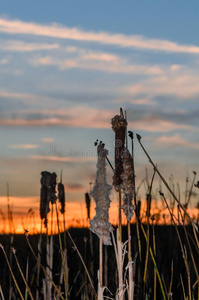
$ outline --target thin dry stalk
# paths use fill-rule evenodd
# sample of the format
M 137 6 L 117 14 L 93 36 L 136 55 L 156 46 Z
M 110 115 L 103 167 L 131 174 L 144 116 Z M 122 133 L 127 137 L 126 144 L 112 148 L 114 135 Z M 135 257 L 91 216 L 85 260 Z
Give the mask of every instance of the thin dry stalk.
M 173 261 L 172 259 L 171 268 L 171 278 L 169 287 L 168 296 L 168 300 L 172 300 L 172 291 L 173 277 Z
M 67 300 L 68 298 L 68 283 L 66 271 L 65 266 L 66 262 L 65 264 L 65 259 L 64 257 L 62 244 L 61 237 L 60 229 L 59 224 L 59 218 L 58 213 L 57 202 L 56 204 L 56 209 L 57 221 L 58 231 L 59 243 L 61 255 L 62 265 L 64 272 L 64 280 L 65 296 Z
M 50 245 L 49 241 L 47 241 L 46 248 L 46 271 L 52 279 L 52 275 L 50 267 Z M 50 281 L 47 280 L 46 283 L 47 299 L 51 299 L 51 290 L 52 286 L 50 282 Z
M 22 271 L 18 260 L 16 255 L 16 251 L 13 247 L 13 254 L 15 258 L 17 265 L 18 268 L 24 282 L 29 295 L 31 299 L 31 300 L 35 300 L 34 299 L 29 286 L 26 280 Z
M 153 252 L 150 246 L 149 249 L 149 250 L 153 263 L 156 270 L 158 279 L 160 286 L 163 298 L 165 300 L 167 299 L 165 293 L 163 285 L 161 278 L 156 262 Z M 146 234 L 143 226 L 141 222 L 140 224 L 141 228 L 144 235 L 146 242 L 147 240 L 147 236 Z
M 98 288 L 98 300 L 103 300 L 103 293 L 104 289 L 103 284 L 103 240 L 101 236 L 99 239 L 99 277 L 98 281 L 99 279 Z
M 181 216 L 183 220 L 183 227 L 184 231 L 188 246 L 191 257 L 192 262 L 193 264 L 197 279 L 198 283 L 198 292 L 199 290 L 199 275 L 195 260 L 192 249 L 191 248 L 190 242 L 189 239 L 186 228 L 184 223 L 184 219 L 182 215 L 182 213 Z M 181 211 L 179 212 L 181 213 Z
M 58 288 L 52 279 L 46 271 L 45 267 L 40 263 L 40 267 L 41 267 L 43 271 L 46 276 L 51 282 L 56 291 L 59 295 L 62 300 L 65 300 L 62 295 Z M 37 262 L 38 262 L 38 259 L 30 243 L 28 236 L 28 234 L 25 234 L 26 238 L 26 240 L 31 251 L 33 255 Z
M 176 224 L 173 216 L 171 212 L 165 197 L 163 193 L 161 191 L 160 194 L 162 197 L 165 203 L 171 217 L 171 219 L 173 223 L 176 230 L 176 231 L 180 245 L 182 253 L 182 255 L 184 262 L 187 274 L 188 284 L 188 286 L 189 300 L 193 299 L 192 298 L 191 293 L 191 289 L 190 274 L 189 265 L 187 259 L 187 255 L 186 250 L 183 246 L 181 238 L 179 233 L 178 228 Z
M 29 280 L 29 275 L 28 277 L 29 269 L 29 257 L 27 258 L 26 271 L 26 279 L 25 277 L 27 283 Z M 25 295 L 25 300 L 29 299 L 28 298 L 28 290 L 26 286 Z
M 13 272 L 10 264 L 6 253 L 2 244 L 0 244 L 0 248 L 1 248 L 6 259 L 6 261 L 8 265 L 9 270 L 12 277 L 15 285 L 19 294 L 21 299 L 24 300 L 24 298 L 20 289 L 17 282 Z
M 0 293 L 2 300 L 5 300 L 3 292 L 1 285 L 0 286 Z
M 186 297 L 184 285 L 181 273 L 180 276 L 181 283 L 183 294 L 184 300 L 185 300 L 189 299 Z
M 151 200 L 151 195 L 153 183 L 156 171 L 156 169 L 154 169 L 154 172 L 152 177 L 151 182 L 149 186 L 149 190 L 147 196 L 147 246 L 146 253 L 145 264 L 143 280 L 144 285 L 143 286 L 143 293 L 145 296 L 145 289 L 147 273 L 148 262 L 149 252 L 149 236 L 150 238 L 149 231 L 149 220 L 150 216 Z
M 86 270 L 87 275 L 92 288 L 93 289 L 96 300 L 97 300 L 97 296 L 93 283 L 88 270 L 83 259 L 81 254 L 78 249 L 72 237 L 69 232 L 68 230 L 67 233 L 69 237 L 70 238 L 73 245 L 78 254 L 81 261 L 83 265 L 85 270 Z
M 118 275 L 119 285 L 118 296 L 118 300 L 123 300 L 124 296 L 123 283 L 123 250 L 123 244 L 120 237 L 119 227 L 117 230 L 117 242 L 118 258 Z
M 155 231 L 154 220 L 156 219 L 152 216 L 152 222 L 153 238 L 153 249 L 154 255 L 156 258 L 156 242 L 155 235 Z M 155 266 L 154 268 L 154 300 L 156 300 L 157 286 L 157 276 Z
M 36 279 L 37 284 L 36 295 L 36 300 L 40 299 L 39 298 L 39 284 L 40 272 L 41 256 L 41 251 L 42 235 L 42 219 L 41 222 L 40 233 L 39 237 L 38 246 L 37 245 L 38 249 L 38 253 L 37 266 L 37 281 Z
M 184 212 L 185 214 L 189 219 L 196 231 L 198 232 L 198 227 L 193 220 L 184 207 L 177 198 L 176 196 L 171 189 L 166 181 L 157 168 L 157 167 L 153 162 L 151 158 L 145 149 L 141 142 L 141 136 L 137 134 L 137 139 L 141 147 L 148 158 L 150 163 L 151 163 L 159 176 L 163 182 L 166 187 L 169 191 L 175 200 Z

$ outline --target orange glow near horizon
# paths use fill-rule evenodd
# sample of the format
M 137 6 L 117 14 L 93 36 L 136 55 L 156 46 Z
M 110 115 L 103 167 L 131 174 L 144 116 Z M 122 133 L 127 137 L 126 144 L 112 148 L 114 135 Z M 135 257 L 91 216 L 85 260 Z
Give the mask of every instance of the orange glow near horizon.
M 40 232 L 41 228 L 41 222 L 39 214 L 39 197 L 10 197 L 9 204 L 11 208 L 13 221 L 8 219 L 8 203 L 6 197 L 0 197 L 0 204 L 2 209 L 0 211 L 0 233 L 10 233 L 8 232 L 19 234 L 24 233 L 24 230 L 28 230 L 32 234 L 36 234 Z M 75 202 L 66 202 L 65 223 L 65 229 L 72 227 L 89 227 L 89 221 L 87 218 L 87 212 L 85 203 Z M 155 216 L 155 220 L 154 223 L 160 225 L 167 224 L 167 225 L 171 224 L 171 219 L 168 211 L 163 204 L 159 200 L 158 202 L 152 201 L 151 214 Z M 117 225 L 118 221 L 118 206 L 117 201 L 112 201 L 109 213 L 109 219 L 112 225 Z M 53 224 L 52 233 L 57 233 L 57 222 L 55 206 L 53 208 L 53 222 L 51 222 L 52 214 L 52 205 L 51 207 L 51 211 L 48 215 L 48 232 L 51 233 L 51 224 Z M 146 222 L 146 201 L 142 200 L 141 211 L 140 217 L 142 222 Z M 199 220 L 199 210 L 195 208 L 189 208 L 188 212 L 194 220 Z M 64 231 L 64 217 L 59 212 L 60 231 Z M 95 214 L 95 203 L 91 200 L 91 209 L 90 214 L 92 219 Z M 124 226 L 127 223 L 124 215 L 122 213 L 122 218 Z M 177 217 L 177 208 L 176 207 L 173 212 Z M 135 217 L 132 217 L 132 223 L 135 223 Z M 45 232 L 46 230 L 42 224 L 42 231 Z

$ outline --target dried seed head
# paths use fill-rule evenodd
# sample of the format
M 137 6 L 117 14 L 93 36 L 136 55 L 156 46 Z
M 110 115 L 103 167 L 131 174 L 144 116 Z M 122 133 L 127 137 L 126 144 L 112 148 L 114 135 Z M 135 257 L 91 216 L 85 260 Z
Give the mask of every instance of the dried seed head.
M 94 218 L 90 221 L 90 230 L 102 238 L 103 244 L 107 245 L 111 245 L 110 231 L 111 232 L 112 231 L 112 227 L 110 223 L 109 222 L 109 214 L 110 200 L 109 196 L 110 194 L 111 186 L 107 184 L 106 179 L 106 157 L 108 153 L 108 152 L 104 147 L 104 143 L 100 142 L 97 148 L 98 161 L 97 164 L 97 170 L 95 184 L 93 190 L 89 193 L 93 196 L 96 203 L 96 214 Z
M 56 177 L 57 177 L 56 173 L 53 172 L 50 177 L 50 180 L 48 188 L 48 194 L 49 200 L 51 203 L 52 204 L 56 203 L 57 198 L 55 189 L 56 187 Z
M 116 115 L 116 116 L 112 118 L 111 122 L 113 131 L 115 132 L 115 170 L 113 178 L 113 185 L 117 191 L 120 189 L 122 181 L 121 176 L 121 175 L 123 172 L 123 168 L 121 156 L 124 148 L 125 142 L 126 133 L 127 123 L 126 119 L 124 118 L 122 110 L 121 111 L 121 115 Z
M 56 179 L 57 175 L 54 173 L 51 174 L 50 172 L 44 171 L 42 172 L 41 173 L 42 177 L 41 178 L 41 183 L 40 202 L 40 216 L 42 220 L 45 219 L 44 223 L 46 227 L 47 221 L 47 215 L 50 211 L 49 204 L 51 200 L 52 205 L 54 203 L 55 203 L 57 198 L 55 194 L 57 192 L 55 191 L 56 185 Z
M 40 201 L 40 216 L 42 220 L 46 217 L 47 213 L 49 213 L 50 209 L 49 210 L 48 193 L 48 188 L 47 188 L 49 184 L 49 180 L 51 173 L 44 171 L 45 172 L 41 172 L 42 177 L 41 178 L 41 184 Z
M 90 219 L 90 206 L 91 202 L 90 197 L 88 193 L 85 193 L 85 199 L 87 211 L 87 218 Z
M 132 158 L 130 153 L 128 149 L 124 149 L 121 156 L 123 164 L 123 172 L 121 176 L 122 181 L 122 185 L 121 186 L 123 189 L 124 196 L 123 199 L 123 205 L 120 207 L 123 209 L 124 213 L 126 216 L 128 221 L 130 221 L 133 215 L 134 206 L 132 204 L 132 200 L 135 192 L 134 179 L 134 175 L 132 162 Z
M 65 210 L 65 193 L 64 186 L 61 182 L 59 183 L 58 184 L 58 197 L 59 201 L 61 204 L 61 208 L 60 210 L 61 214 L 64 214 Z

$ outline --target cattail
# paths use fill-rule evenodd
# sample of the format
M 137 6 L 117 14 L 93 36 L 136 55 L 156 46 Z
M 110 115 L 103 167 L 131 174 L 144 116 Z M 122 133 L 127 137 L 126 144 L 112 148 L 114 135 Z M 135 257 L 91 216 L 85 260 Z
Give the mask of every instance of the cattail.
M 41 178 L 41 185 L 40 204 L 40 216 L 42 220 L 45 219 L 44 221 L 45 227 L 47 224 L 47 215 L 50 211 L 49 205 L 50 201 L 52 204 L 56 202 L 57 197 L 56 196 L 56 179 L 57 175 L 54 173 L 51 174 L 50 172 L 44 171 L 42 172 L 41 173 L 42 177 Z
M 124 196 L 123 197 L 123 203 L 121 207 L 123 210 L 124 214 L 125 214 L 128 221 L 130 221 L 133 215 L 133 210 L 134 208 L 132 204 L 132 200 L 134 196 L 135 189 L 134 182 L 134 175 L 132 163 L 132 157 L 128 149 L 124 149 L 121 156 L 123 164 L 123 172 L 121 176 L 122 183 L 121 188 L 122 186 Z
M 60 210 L 61 214 L 64 214 L 65 210 L 65 193 L 64 186 L 61 181 L 59 184 L 58 182 L 58 197 L 59 201 L 61 204 L 61 208 Z
M 113 178 L 113 185 L 118 192 L 121 187 L 122 181 L 122 180 L 121 176 L 123 172 L 123 164 L 121 158 L 122 152 L 124 148 L 125 142 L 126 130 L 127 126 L 127 122 L 123 115 L 123 112 L 121 108 L 120 110 L 120 115 L 117 115 L 111 119 L 112 128 L 115 133 L 115 170 Z
M 48 189 L 48 198 L 50 203 L 51 201 L 51 205 L 52 204 L 56 203 L 57 198 L 56 193 L 56 177 L 57 177 L 56 173 L 52 172 L 54 173 L 50 174 Z
M 96 214 L 94 218 L 90 221 L 90 230 L 96 234 L 98 235 L 98 237 L 102 239 L 102 243 L 106 245 L 111 245 L 110 231 L 111 232 L 112 231 L 112 227 L 110 223 L 109 222 L 109 214 L 110 200 L 109 196 L 110 194 L 111 186 L 107 184 L 106 179 L 106 156 L 108 155 L 108 151 L 104 148 L 104 143 L 100 142 L 97 148 L 98 161 L 97 164 L 97 170 L 95 184 L 93 190 L 89 193 L 93 196 L 96 203 Z
M 85 199 L 87 211 L 87 218 L 90 219 L 90 206 L 91 202 L 90 197 L 88 193 L 85 193 Z
M 51 173 L 44 171 L 45 172 L 41 172 L 41 185 L 40 202 L 40 216 L 42 220 L 44 219 L 49 212 L 50 211 L 48 199 L 48 189 L 47 184 L 49 181 L 49 180 Z

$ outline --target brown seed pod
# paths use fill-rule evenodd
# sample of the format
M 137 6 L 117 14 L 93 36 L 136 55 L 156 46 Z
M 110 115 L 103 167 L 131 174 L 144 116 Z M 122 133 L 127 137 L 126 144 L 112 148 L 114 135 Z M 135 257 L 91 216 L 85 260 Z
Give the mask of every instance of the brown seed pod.
M 40 216 L 42 220 L 45 219 L 44 223 L 46 227 L 47 221 L 47 215 L 50 211 L 49 205 L 50 201 L 52 204 L 56 202 L 57 197 L 56 196 L 56 190 L 55 192 L 56 186 L 56 179 L 57 175 L 54 173 L 51 174 L 50 172 L 45 171 L 41 172 L 41 183 L 40 202 Z
M 56 193 L 56 177 L 57 177 L 56 173 L 53 172 L 50 176 L 48 190 L 48 198 L 51 203 L 52 204 L 56 203 L 57 198 Z
M 87 218 L 90 219 L 90 207 L 91 201 L 90 197 L 88 193 L 85 193 L 85 199 L 87 211 Z
M 61 182 L 59 183 L 58 184 L 58 197 L 59 201 L 61 204 L 61 208 L 60 210 L 61 214 L 64 214 L 65 210 L 65 193 L 64 186 Z
M 111 120 L 112 128 L 115 133 L 115 170 L 113 178 L 113 185 L 117 191 L 120 189 L 122 181 L 121 176 L 123 172 L 123 165 L 121 157 L 123 149 L 124 149 L 126 132 L 127 122 L 123 115 L 123 112 L 121 108 L 121 114 L 119 115 L 114 116 Z
M 121 156 L 123 165 L 123 172 L 121 176 L 122 182 L 122 187 L 124 195 L 123 199 L 123 203 L 121 207 L 123 210 L 124 214 L 125 214 L 128 221 L 130 221 L 133 215 L 134 206 L 132 204 L 132 200 L 135 192 L 134 179 L 134 175 L 132 161 L 132 157 L 128 149 L 124 149 Z
M 44 219 L 49 212 L 50 211 L 49 207 L 48 194 L 48 184 L 50 179 L 51 173 L 47 172 L 48 171 L 45 171 L 41 172 L 41 184 L 40 201 L 40 216 L 42 220 Z

